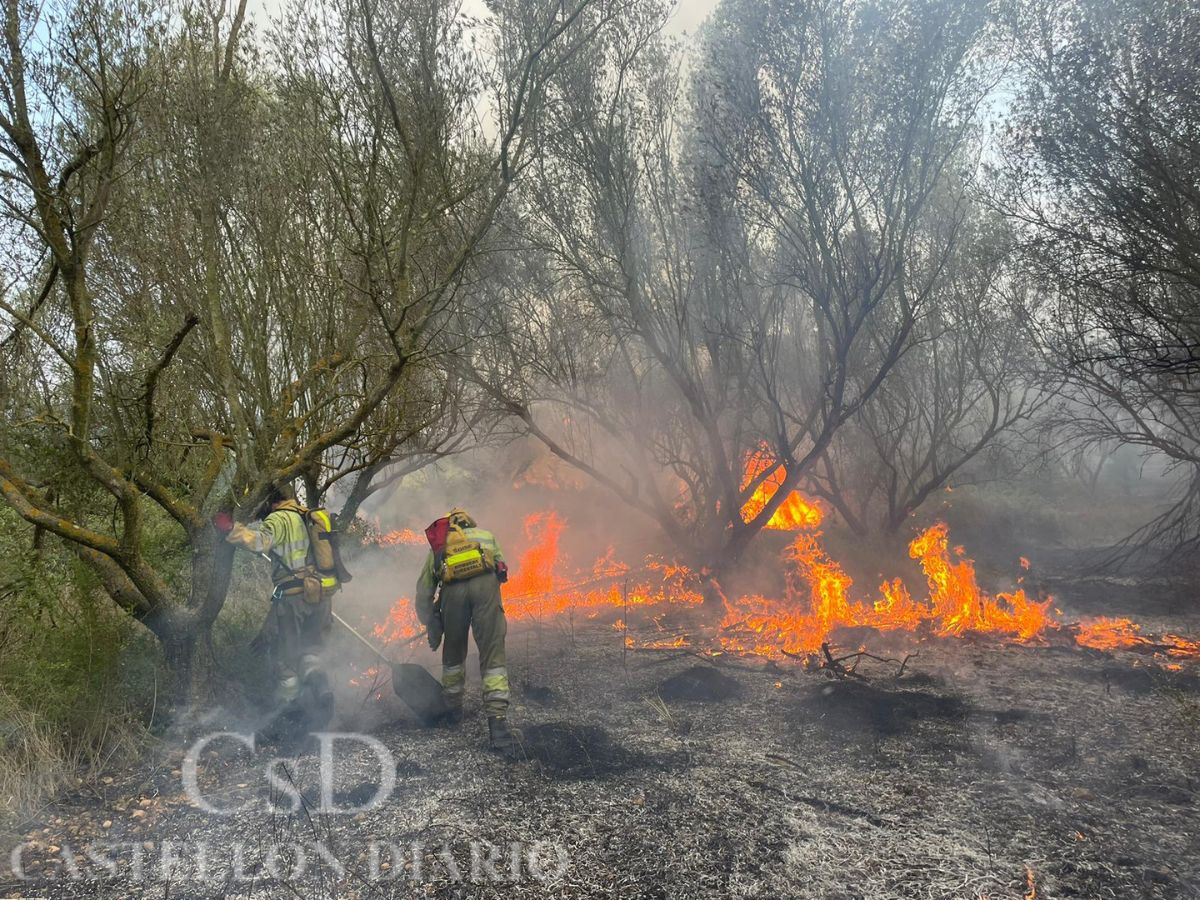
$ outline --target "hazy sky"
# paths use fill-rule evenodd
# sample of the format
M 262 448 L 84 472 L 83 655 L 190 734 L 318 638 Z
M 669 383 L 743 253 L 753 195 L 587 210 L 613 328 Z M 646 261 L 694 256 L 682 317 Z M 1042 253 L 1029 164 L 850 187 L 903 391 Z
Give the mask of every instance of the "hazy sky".
M 717 0 L 677 0 L 675 9 L 667 29 L 668 33 L 675 35 L 694 32 L 716 5 Z M 252 14 L 261 21 L 263 16 L 273 14 L 282 4 L 284 0 L 249 0 L 248 8 Z M 477 14 L 483 11 L 484 7 L 482 0 L 463 0 L 463 11 L 470 14 Z
M 717 0 L 678 0 L 674 13 L 668 27 L 669 31 L 674 34 L 694 33 L 697 27 L 705 20 L 716 4 Z

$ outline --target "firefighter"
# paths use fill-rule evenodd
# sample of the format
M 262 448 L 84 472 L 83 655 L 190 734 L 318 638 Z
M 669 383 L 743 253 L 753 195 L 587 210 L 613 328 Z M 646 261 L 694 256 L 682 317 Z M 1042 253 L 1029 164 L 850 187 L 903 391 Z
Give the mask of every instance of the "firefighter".
M 300 505 L 290 484 L 271 487 L 257 521 L 246 525 L 234 522 L 227 515 L 216 527 L 227 532 L 226 540 L 238 547 L 268 557 L 272 563 L 271 575 L 274 586 L 270 610 L 254 646 L 266 644 L 275 680 L 275 697 L 284 718 L 296 722 L 303 719 L 307 730 L 318 731 L 325 727 L 332 716 L 333 694 L 323 666 L 323 650 L 332 622 L 331 598 L 338 586 L 337 578 L 316 571 L 310 550 L 309 511 Z M 321 523 L 329 531 L 330 522 Z M 315 514 L 328 516 L 322 509 Z
M 415 604 L 418 618 L 426 628 L 432 650 L 442 641 L 442 690 L 448 709 L 447 721 L 456 725 L 462 718 L 469 630 L 473 635 L 479 652 L 484 710 L 487 714 L 491 749 L 511 757 L 515 753 L 519 736 L 508 727 L 509 686 L 505 655 L 506 621 L 501 599 L 500 585 L 507 580 L 507 568 L 494 534 L 478 527 L 474 519 L 464 510 L 457 507 L 426 529 L 431 547 L 417 583 Z

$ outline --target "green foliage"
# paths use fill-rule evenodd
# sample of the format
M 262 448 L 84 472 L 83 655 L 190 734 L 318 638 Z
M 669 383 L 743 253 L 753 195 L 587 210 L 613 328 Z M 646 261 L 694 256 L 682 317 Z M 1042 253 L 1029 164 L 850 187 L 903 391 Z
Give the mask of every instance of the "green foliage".
M 64 717 L 63 725 L 70 725 L 69 717 L 109 694 L 121 675 L 121 654 L 132 632 L 125 617 L 98 600 L 90 574 L 79 564 L 68 558 L 49 540 L 40 548 L 32 549 L 32 530 L 5 509 L 0 519 L 5 526 L 0 542 L 3 559 L 0 578 L 7 596 L 0 613 L 0 685 L 21 705 L 42 707 Z
M 161 661 L 151 638 L 105 598 L 87 569 L 50 538 L 35 542 L 33 530 L 8 509 L 0 509 L 0 774 L 0 822 L 12 822 L 31 804 L 78 777 L 86 778 L 139 745 L 155 713 Z
M 57 539 L 45 536 L 35 544 L 34 530 L 7 507 L 0 507 L 0 831 L 17 823 L 22 813 L 58 790 L 87 779 L 134 753 L 169 723 L 169 676 L 155 637 L 109 601 L 89 568 L 72 556 Z M 211 681 L 209 694 L 218 702 L 236 707 L 256 707 L 271 699 L 265 657 L 248 650 L 266 612 L 265 582 L 259 559 L 240 559 L 229 600 L 212 630 L 212 640 L 200 647 Z M 183 573 L 185 560 L 177 536 L 165 521 L 152 523 L 146 530 L 162 571 Z

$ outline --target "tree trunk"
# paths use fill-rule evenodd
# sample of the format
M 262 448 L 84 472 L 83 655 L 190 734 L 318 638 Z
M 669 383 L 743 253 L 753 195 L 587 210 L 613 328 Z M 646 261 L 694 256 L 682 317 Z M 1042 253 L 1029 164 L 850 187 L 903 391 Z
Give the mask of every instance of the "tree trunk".
M 197 700 L 198 686 L 194 678 L 194 663 L 196 655 L 197 640 L 195 634 L 181 634 L 162 640 L 164 659 L 171 676 L 170 696 L 173 707 L 177 709 L 185 708 Z
M 172 609 L 163 611 L 145 622 L 158 639 L 170 678 L 168 696 L 171 707 L 177 713 L 209 699 L 211 695 L 212 660 L 209 649 L 211 645 L 211 623 L 204 622 L 189 610 Z

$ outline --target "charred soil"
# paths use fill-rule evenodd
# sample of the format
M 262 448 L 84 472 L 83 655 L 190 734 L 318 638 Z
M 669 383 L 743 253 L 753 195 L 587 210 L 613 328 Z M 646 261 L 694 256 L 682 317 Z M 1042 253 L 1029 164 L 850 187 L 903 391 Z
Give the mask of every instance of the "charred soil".
M 119 774 L 100 793 L 64 798 L 29 827 L 21 860 L 28 880 L 4 883 L 5 896 L 653 897 L 954 898 L 1190 898 L 1200 894 L 1200 814 L 1197 810 L 1200 684 L 1192 671 L 1169 672 L 1130 654 L 947 641 L 926 642 L 898 679 L 895 665 L 864 662 L 854 677 L 836 678 L 792 660 L 700 659 L 688 651 L 623 652 L 618 632 L 578 622 L 570 630 L 533 624 L 512 630 L 509 655 L 514 685 L 513 721 L 523 729 L 524 759 L 511 763 L 487 751 L 485 717 L 474 705 L 457 728 L 423 728 L 390 693 L 341 707 L 338 730 L 368 732 L 386 748 L 396 771 L 395 789 L 375 807 L 345 814 L 321 813 L 318 755 L 289 757 L 274 770 L 301 798 L 292 812 L 289 792 L 263 774 L 274 750 L 216 744 L 199 759 L 198 784 L 220 815 L 197 808 L 182 787 L 183 738 L 144 768 Z M 333 801 L 342 807 L 368 804 L 384 784 L 375 750 L 349 741 L 333 754 Z M 113 873 L 84 856 L 98 846 L 117 846 Z M 500 863 L 477 865 L 479 852 L 494 852 Z M 308 848 L 304 867 L 295 866 L 296 846 Z M 202 873 L 196 855 L 201 846 L 209 853 Z

